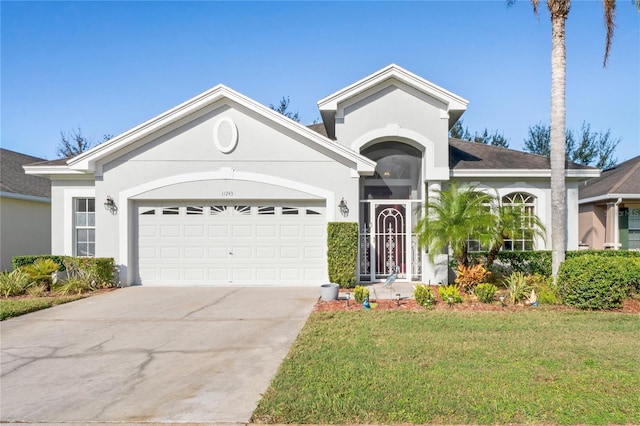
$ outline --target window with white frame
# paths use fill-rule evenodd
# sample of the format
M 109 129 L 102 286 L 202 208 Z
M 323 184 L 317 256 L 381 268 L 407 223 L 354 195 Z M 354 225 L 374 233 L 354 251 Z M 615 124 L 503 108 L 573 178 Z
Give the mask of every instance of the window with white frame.
M 533 218 L 535 214 L 535 204 L 536 198 L 530 194 L 522 192 L 518 192 L 516 193 L 512 193 L 502 197 L 502 202 L 503 208 L 511 208 L 520 209 L 525 221 L 529 218 Z M 505 239 L 504 244 L 502 249 L 509 251 L 517 251 L 532 250 L 534 249 L 533 238 L 533 234 L 530 230 L 533 223 L 529 222 L 527 226 L 523 226 L 520 233 L 512 239 Z
M 95 256 L 95 198 L 74 198 L 74 232 L 75 256 L 81 256 L 91 257 Z

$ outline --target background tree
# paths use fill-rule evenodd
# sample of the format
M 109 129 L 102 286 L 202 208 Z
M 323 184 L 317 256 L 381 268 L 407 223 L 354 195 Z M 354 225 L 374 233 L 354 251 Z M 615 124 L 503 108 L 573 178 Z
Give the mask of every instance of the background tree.
M 289 110 L 290 101 L 289 97 L 284 98 L 284 95 L 280 101 L 278 106 L 274 106 L 273 104 L 269 104 L 270 108 L 293 120 L 300 123 L 300 118 L 297 110 L 295 113 Z
M 551 174 L 550 185 L 551 189 L 552 237 L 552 275 L 556 277 L 561 263 L 565 260 L 566 240 L 566 222 L 565 165 L 565 154 L 566 106 L 565 102 L 566 86 L 566 56 L 565 25 L 570 9 L 570 0 L 547 0 L 547 6 L 550 13 L 552 34 L 551 63 L 551 97 L 550 120 L 550 158 Z M 615 25 L 614 21 L 615 5 L 615 0 L 603 0 L 604 18 L 606 29 L 606 36 L 603 66 L 607 65 Z M 533 6 L 534 13 L 537 17 L 539 0 L 530 0 Z M 507 0 L 507 5 L 512 5 L 516 0 Z M 636 4 L 640 7 L 640 3 L 636 0 Z
M 507 148 L 509 147 L 509 140 L 497 131 L 490 134 L 486 127 L 481 133 L 475 132 L 472 134 L 467 127 L 463 126 L 463 120 L 458 120 L 450 130 L 449 132 L 449 136 L 457 139 L 469 141 Z
M 77 130 L 73 129 L 67 133 L 60 131 L 61 139 L 57 147 L 57 153 L 61 159 L 62 158 L 74 157 L 92 148 L 97 143 L 82 135 L 82 131 L 79 127 Z M 109 134 L 105 134 L 103 137 L 103 142 L 112 138 L 113 136 Z
M 442 253 L 444 249 L 448 246 L 458 266 L 468 266 L 468 239 L 472 237 L 484 246 L 488 246 L 492 240 L 493 236 L 492 232 L 495 227 L 495 216 L 491 211 L 492 196 L 483 192 L 477 191 L 475 187 L 461 188 L 456 181 L 450 183 L 447 189 L 438 191 L 434 196 L 430 196 L 425 205 L 425 216 L 418 221 L 416 228 L 419 246 L 427 249 L 432 260 L 436 254 Z
M 577 133 L 570 129 L 566 129 L 565 133 L 566 159 L 569 161 L 585 165 L 589 165 L 603 169 L 609 168 L 617 163 L 617 158 L 613 157 L 616 147 L 620 142 L 620 138 L 615 139 L 611 137 L 610 130 L 603 132 L 592 132 L 589 124 L 583 122 L 580 131 Z M 524 142 L 524 150 L 532 153 L 550 157 L 550 126 L 543 124 L 537 124 L 528 128 L 528 135 Z

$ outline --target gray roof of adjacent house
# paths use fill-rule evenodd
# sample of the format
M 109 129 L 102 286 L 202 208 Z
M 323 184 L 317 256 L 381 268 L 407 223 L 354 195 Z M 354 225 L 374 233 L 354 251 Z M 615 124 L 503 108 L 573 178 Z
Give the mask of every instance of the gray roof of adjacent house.
M 579 188 L 579 199 L 583 200 L 598 197 L 617 197 L 621 195 L 634 195 L 640 197 L 640 155 L 617 165 L 609 169 L 603 171 L 600 177 L 589 180 Z
M 28 164 L 45 161 L 44 159 L 23 154 L 6 149 L 0 148 L 0 191 L 3 195 L 12 194 L 31 197 L 51 198 L 51 184 L 50 179 L 31 175 L 26 175 L 22 166 Z

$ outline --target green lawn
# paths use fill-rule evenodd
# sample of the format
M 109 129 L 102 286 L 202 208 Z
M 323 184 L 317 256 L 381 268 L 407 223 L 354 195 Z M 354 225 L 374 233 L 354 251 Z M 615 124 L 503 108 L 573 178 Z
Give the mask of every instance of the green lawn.
M 408 423 L 483 424 L 527 423 L 584 424 L 640 424 L 640 315 L 599 312 L 563 312 L 540 309 L 523 312 L 481 312 L 475 313 L 432 311 L 419 312 L 375 311 L 313 313 L 254 414 L 253 422 L 272 423 Z
M 13 317 L 36 311 L 76 300 L 86 297 L 86 295 L 70 295 L 68 296 L 42 297 L 7 299 L 0 299 L 0 320 L 4 320 Z

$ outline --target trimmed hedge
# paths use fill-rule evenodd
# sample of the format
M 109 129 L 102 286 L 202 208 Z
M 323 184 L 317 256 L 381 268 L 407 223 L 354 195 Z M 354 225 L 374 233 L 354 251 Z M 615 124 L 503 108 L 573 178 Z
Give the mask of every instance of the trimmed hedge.
M 550 276 L 552 268 L 552 256 L 551 251 L 502 251 L 497 254 L 496 261 L 505 266 L 511 268 L 513 272 L 521 272 L 525 274 L 538 274 Z M 567 251 L 565 256 L 566 260 L 578 257 L 589 256 L 594 256 L 608 258 L 621 258 L 625 259 L 636 258 L 640 258 L 640 252 L 636 251 L 616 250 L 575 250 L 573 251 Z M 472 263 L 484 264 L 486 261 L 487 252 L 470 253 Z
M 59 272 L 66 271 L 65 262 L 68 259 L 74 259 L 83 268 L 95 272 L 97 279 L 96 287 L 101 288 L 111 287 L 115 286 L 117 282 L 116 278 L 117 272 L 114 259 L 110 258 L 75 257 L 58 255 L 30 255 L 26 256 L 19 256 L 13 257 L 12 262 L 14 269 L 18 269 L 22 267 L 33 263 L 40 258 L 51 259 L 60 265 Z
M 59 271 L 61 272 L 66 270 L 64 264 L 64 260 L 69 256 L 57 255 L 25 255 L 21 256 L 16 256 L 12 258 L 12 265 L 14 269 L 18 269 L 24 266 L 33 264 L 36 260 L 41 258 L 46 259 L 50 259 L 60 265 Z
M 582 309 L 608 309 L 620 307 L 623 299 L 638 289 L 640 285 L 640 260 L 629 259 L 636 256 L 601 256 L 594 253 L 582 256 L 571 256 L 561 265 L 558 277 L 558 289 L 564 303 Z
M 358 224 L 350 222 L 330 222 L 328 225 L 328 249 L 327 253 L 329 278 L 330 282 L 338 284 L 343 288 L 352 288 L 356 282 L 356 271 L 358 251 Z

